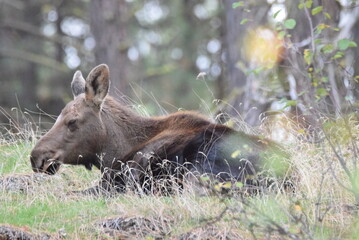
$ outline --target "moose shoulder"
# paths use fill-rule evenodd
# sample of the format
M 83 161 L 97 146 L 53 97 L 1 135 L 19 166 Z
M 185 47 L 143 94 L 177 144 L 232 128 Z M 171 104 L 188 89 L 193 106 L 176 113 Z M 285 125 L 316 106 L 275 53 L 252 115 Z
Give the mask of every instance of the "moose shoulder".
M 188 172 L 199 174 L 207 174 L 224 181 L 233 180 L 245 182 L 247 177 L 260 175 L 277 174 L 283 172 L 287 155 L 277 144 L 264 138 L 248 135 L 242 132 L 236 131 L 223 125 L 213 123 L 204 117 L 194 112 L 178 112 L 167 116 L 155 117 L 144 117 L 135 113 L 108 95 L 109 85 L 109 70 L 107 65 L 103 64 L 94 68 L 85 80 L 80 71 L 76 72 L 71 83 L 74 99 L 65 106 L 54 125 L 37 143 L 31 153 L 30 160 L 34 171 L 55 174 L 58 170 L 61 164 L 84 165 L 88 170 L 95 166 L 103 172 L 104 180 L 120 190 L 124 190 L 129 179 L 135 181 L 137 185 L 144 188 L 150 176 L 157 179 L 165 178 L 171 175 L 181 178 Z

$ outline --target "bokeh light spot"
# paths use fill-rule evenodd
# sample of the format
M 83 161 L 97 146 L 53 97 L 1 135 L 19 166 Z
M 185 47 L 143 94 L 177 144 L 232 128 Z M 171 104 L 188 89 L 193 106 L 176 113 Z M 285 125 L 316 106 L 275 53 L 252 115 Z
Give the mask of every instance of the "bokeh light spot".
M 249 31 L 246 36 L 244 40 L 244 48 L 245 56 L 249 63 L 253 63 L 259 66 L 271 68 L 272 67 L 281 60 L 282 53 L 284 48 L 283 47 L 283 40 L 279 39 L 276 32 L 268 28 L 264 27 L 259 27 Z

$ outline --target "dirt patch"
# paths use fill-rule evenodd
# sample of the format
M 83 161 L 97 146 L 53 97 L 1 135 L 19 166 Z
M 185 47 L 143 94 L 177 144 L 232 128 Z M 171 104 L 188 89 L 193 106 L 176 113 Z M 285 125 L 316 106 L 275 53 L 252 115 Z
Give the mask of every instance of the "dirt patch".
M 42 182 L 47 181 L 50 177 L 50 176 L 43 174 L 11 174 L 13 175 L 8 175 L 1 178 L 0 179 L 0 190 L 12 192 L 27 193 L 33 190 L 35 186 Z
M 166 219 L 160 219 L 157 217 L 148 218 L 142 217 L 118 217 L 99 221 L 95 223 L 95 226 L 100 229 L 99 240 L 101 237 L 115 239 L 168 239 L 177 240 L 217 239 L 224 239 L 229 240 L 233 239 L 240 240 L 252 239 L 252 237 L 247 234 L 243 236 L 243 232 L 239 233 L 231 229 L 224 228 L 220 228 L 216 226 L 206 226 L 195 228 L 193 230 L 177 235 L 173 235 L 172 231 L 176 228 L 173 222 Z
M 141 238 L 150 237 L 154 239 L 162 239 L 169 235 L 169 221 L 165 219 L 154 218 L 136 217 L 119 217 L 115 218 L 111 218 L 95 222 L 95 226 L 100 229 L 102 233 L 113 238 L 118 239 L 126 239 Z
M 49 240 L 53 240 L 58 239 L 46 233 L 34 234 L 27 231 L 27 229 L 6 225 L 0 225 L 0 240 Z

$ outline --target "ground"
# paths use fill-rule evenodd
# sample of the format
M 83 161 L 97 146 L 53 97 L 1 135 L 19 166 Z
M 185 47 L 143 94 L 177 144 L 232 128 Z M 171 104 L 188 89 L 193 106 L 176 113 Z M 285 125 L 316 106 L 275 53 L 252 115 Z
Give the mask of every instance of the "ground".
M 199 193 L 189 186 L 181 193 L 170 195 L 140 195 L 131 192 L 110 197 L 101 197 L 87 196 L 72 193 L 96 185 L 101 177 L 98 170 L 89 171 L 80 166 L 62 166 L 59 172 L 52 176 L 32 172 L 29 158 L 29 154 L 35 142 L 23 137 L 0 140 L 0 240 L 5 239 L 347 239 L 352 240 L 359 239 L 359 224 L 357 198 L 355 187 L 359 186 L 359 175 L 351 165 L 357 157 L 355 148 L 358 138 L 354 141 L 344 139 L 343 142 L 333 142 L 338 152 L 346 162 L 352 178 L 348 178 L 330 144 L 324 142 L 320 143 L 298 142 L 287 147 L 293 154 L 291 161 L 292 170 L 289 174 L 293 177 L 295 189 L 288 191 L 266 190 L 257 194 L 246 194 L 242 192 L 231 194 L 220 194 L 217 185 L 208 190 L 207 194 Z M 357 128 L 353 135 L 359 136 Z

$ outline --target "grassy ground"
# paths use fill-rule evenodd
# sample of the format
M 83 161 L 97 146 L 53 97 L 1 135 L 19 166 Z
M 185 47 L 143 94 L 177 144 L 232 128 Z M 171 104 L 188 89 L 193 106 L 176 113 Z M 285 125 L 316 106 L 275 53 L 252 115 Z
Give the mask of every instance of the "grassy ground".
M 0 225 L 19 227 L 25 231 L 36 234 L 47 233 L 54 238 L 66 237 L 68 239 L 163 239 L 320 239 L 359 239 L 358 198 L 359 177 L 356 171 L 358 126 L 357 121 L 350 122 L 351 135 L 345 137 L 346 128 L 342 129 L 343 133 L 336 136 L 329 131 L 337 132 L 342 123 L 330 123 L 328 132 L 334 149 L 326 139 L 315 144 L 297 140 L 287 147 L 293 155 L 291 160 L 293 181 L 295 185 L 295 192 L 275 191 L 250 196 L 242 193 L 230 197 L 213 193 L 206 196 L 199 196 L 190 187 L 182 194 L 170 196 L 141 196 L 131 193 L 121 195 L 111 198 L 83 196 L 70 193 L 96 185 L 100 177 L 100 172 L 96 170 L 90 171 L 78 166 L 62 166 L 60 172 L 53 176 L 32 173 L 28 155 L 35 143 L 15 136 L 10 140 L 0 139 Z M 345 162 L 351 177 L 343 169 L 341 159 Z

